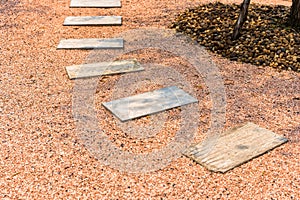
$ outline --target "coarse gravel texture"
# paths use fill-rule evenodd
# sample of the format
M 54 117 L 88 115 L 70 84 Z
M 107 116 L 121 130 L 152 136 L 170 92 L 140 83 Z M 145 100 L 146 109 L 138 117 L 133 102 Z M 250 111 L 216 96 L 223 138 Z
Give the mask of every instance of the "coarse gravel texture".
M 175 19 L 176 15 L 185 10 L 211 1 L 186 0 L 182 1 L 172 0 L 122 0 L 122 8 L 106 9 L 69 8 L 70 2 L 65 0 L 55 1 L 18 1 L 7 0 L 1 1 L 0 10 L 1 53 L 0 74 L 0 199 L 160 199 L 300 199 L 299 135 L 300 131 L 300 74 L 292 71 L 279 71 L 272 68 L 234 62 L 211 54 L 213 60 L 218 66 L 223 78 L 226 90 L 226 128 L 250 121 L 288 138 L 289 142 L 251 161 L 224 174 L 209 172 L 203 167 L 183 156 L 175 160 L 168 166 L 155 172 L 135 174 L 123 172 L 102 164 L 86 149 L 78 137 L 72 111 L 72 102 L 74 81 L 69 80 L 64 68 L 66 66 L 83 63 L 90 52 L 81 50 L 55 50 L 59 40 L 65 38 L 108 38 L 127 30 L 142 27 L 152 27 L 167 28 Z M 180 124 L 179 109 L 168 111 L 164 129 L 157 134 L 157 138 L 151 138 L 144 142 L 131 140 L 130 136 L 125 135 L 116 127 L 117 121 L 100 105 L 102 101 L 112 100 L 113 93 L 111 89 L 119 76 L 101 78 L 97 90 L 96 100 L 97 116 L 109 133 L 108 137 L 120 148 L 137 153 L 160 147 L 171 139 Z M 187 63 L 171 55 L 148 51 L 137 56 L 140 62 L 149 63 L 157 61 L 173 67 L 184 75 L 196 92 L 197 98 L 201 99 L 198 105 L 200 109 L 199 126 L 196 141 L 200 141 L 209 128 L 211 103 L 209 92 L 203 81 Z M 66 16 L 79 16 L 82 15 L 123 15 L 123 26 L 87 27 L 64 27 L 62 24 Z M 146 82 L 136 93 L 149 91 L 161 87 L 158 83 Z M 291 5 L 291 1 L 256 1 L 252 3 Z M 139 124 L 151 124 L 151 118 L 145 117 L 133 123 Z M 224 3 L 241 3 L 236 1 L 220 1 Z
M 234 26 L 239 14 L 240 6 L 236 4 L 223 4 L 218 2 L 202 5 L 198 7 L 190 9 L 178 15 L 171 27 L 177 31 L 185 33 L 204 46 L 209 50 L 231 60 L 248 63 L 260 66 L 270 66 L 274 68 L 300 72 L 300 29 L 294 28 L 289 25 L 289 21 L 290 7 L 279 5 L 274 6 L 254 4 L 250 4 L 248 11 L 247 19 L 244 24 L 242 30 L 238 39 L 234 40 L 232 38 Z

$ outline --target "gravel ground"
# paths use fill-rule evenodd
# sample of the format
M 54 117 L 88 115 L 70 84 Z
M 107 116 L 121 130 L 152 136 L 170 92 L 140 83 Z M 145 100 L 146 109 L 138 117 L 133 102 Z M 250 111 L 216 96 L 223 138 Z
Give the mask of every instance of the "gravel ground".
M 205 46 L 209 50 L 231 60 L 240 62 L 249 63 L 260 66 L 270 66 L 274 68 L 293 71 L 300 72 L 300 30 L 293 28 L 287 23 L 290 12 L 290 6 L 284 6 L 280 5 L 274 6 L 255 4 L 250 5 L 248 11 L 248 16 L 238 39 L 232 40 L 234 25 L 239 15 L 240 5 L 236 4 L 226 4 L 216 3 L 214 4 L 206 4 L 189 10 L 180 14 L 172 25 L 177 31 L 186 33 L 201 45 Z
M 224 174 L 212 173 L 184 156 L 177 158 L 163 169 L 154 172 L 133 174 L 119 171 L 104 164 L 96 159 L 82 143 L 78 136 L 72 112 L 72 102 L 74 82 L 69 80 L 65 71 L 64 66 L 83 63 L 91 51 L 73 50 L 55 50 L 59 40 L 63 38 L 103 37 L 108 38 L 127 30 L 142 27 L 168 27 L 179 13 L 190 7 L 198 5 L 201 1 L 153 0 L 122 0 L 123 8 L 107 9 L 69 9 L 69 1 L 8 1 L 1 1 L 0 12 L 1 51 L 0 86 L 0 195 L 2 199 L 158 199 L 300 199 L 299 149 L 300 119 L 300 74 L 292 71 L 280 71 L 266 67 L 261 67 L 229 61 L 211 54 L 212 58 L 219 68 L 225 84 L 226 98 L 226 129 L 249 120 L 290 139 L 290 141 L 270 152 Z M 114 97 L 112 86 L 120 76 L 102 78 L 97 87 L 96 104 L 99 124 L 104 125 L 109 137 L 119 147 L 132 152 L 146 152 L 150 149 L 159 148 L 170 140 L 166 135 L 173 136 L 180 124 L 179 109 L 168 111 L 166 117 L 166 123 L 155 139 L 151 138 L 144 142 L 131 140 L 130 136 L 122 133 L 115 125 L 118 121 L 100 106 L 100 101 L 109 100 Z M 208 89 L 203 82 L 187 64 L 175 57 L 151 51 L 139 54 L 137 59 L 143 63 L 150 63 L 159 60 L 161 64 L 170 65 L 189 80 L 197 96 L 201 100 L 198 106 L 201 110 L 199 118 L 199 125 L 196 140 L 201 140 L 210 126 L 210 116 L 211 102 Z M 123 15 L 123 25 L 111 27 L 62 27 L 64 17 L 73 15 Z M 145 83 L 136 93 L 148 91 L 162 86 L 150 81 Z M 290 5 L 291 1 L 263 1 L 255 1 L 257 3 Z M 140 126 L 150 124 L 152 118 L 146 117 L 133 122 Z M 224 3 L 232 3 L 235 1 L 220 1 Z

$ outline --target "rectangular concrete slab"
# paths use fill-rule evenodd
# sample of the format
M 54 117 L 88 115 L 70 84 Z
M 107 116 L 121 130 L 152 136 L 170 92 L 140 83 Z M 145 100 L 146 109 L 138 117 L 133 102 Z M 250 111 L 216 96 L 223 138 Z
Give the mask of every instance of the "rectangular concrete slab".
M 120 0 L 71 0 L 70 7 L 82 7 L 99 8 L 108 8 L 121 7 L 121 3 Z
M 269 130 L 262 128 L 255 124 L 251 123 L 247 123 L 243 125 L 232 129 L 231 129 L 223 134 L 219 137 L 214 138 L 215 141 L 210 141 L 210 145 L 205 145 L 201 143 L 191 146 L 184 154 L 198 163 L 202 165 L 208 169 L 215 172 L 225 172 L 238 166 L 254 158 L 259 156 L 276 147 L 288 141 L 287 139 L 276 134 Z
M 144 70 L 144 68 L 135 60 L 122 60 L 120 61 L 108 62 L 94 63 L 78 65 L 75 65 L 66 67 L 66 70 L 70 79 L 82 78 L 99 76 L 104 75 L 109 75 L 122 73 L 135 72 Z
M 119 38 L 105 39 L 89 38 L 91 39 L 65 39 L 61 40 L 57 48 L 58 49 L 108 49 L 123 48 L 123 39 Z
M 184 91 L 175 86 L 171 86 L 150 92 L 145 93 L 136 95 L 129 97 L 123 98 L 109 102 L 103 103 L 103 106 L 113 113 L 117 117 L 122 121 L 125 121 L 156 113 L 177 107 L 192 103 L 198 102 L 198 100 L 188 94 Z
M 79 16 L 81 17 L 74 16 L 70 16 L 66 18 L 63 25 L 69 26 L 72 25 L 76 26 L 89 25 L 121 25 L 122 23 L 122 17 L 120 16 Z

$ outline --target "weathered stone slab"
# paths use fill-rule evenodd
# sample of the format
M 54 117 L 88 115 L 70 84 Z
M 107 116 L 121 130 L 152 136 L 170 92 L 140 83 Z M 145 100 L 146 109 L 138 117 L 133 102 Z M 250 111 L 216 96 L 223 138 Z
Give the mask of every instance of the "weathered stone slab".
M 246 123 L 245 125 L 234 128 L 226 132 L 217 139 L 214 145 L 209 147 L 204 145 L 201 143 L 191 146 L 184 154 L 198 163 L 202 165 L 208 169 L 215 172 L 225 172 L 246 162 L 258 156 L 263 154 L 272 149 L 288 141 L 287 139 L 276 134 L 269 130 L 262 128 L 255 124 L 251 123 Z
M 70 16 L 66 18 L 63 25 L 68 25 L 66 26 L 74 25 L 78 26 L 87 25 L 121 25 L 122 23 L 122 17 L 120 16 L 77 16 Z
M 198 100 L 188 94 L 175 86 L 164 88 L 161 89 L 129 97 L 123 98 L 109 102 L 103 103 L 103 106 L 107 108 L 111 112 L 122 121 L 125 121 L 156 113 L 177 107 L 192 103 L 198 102 Z
M 121 3 L 120 0 L 71 0 L 70 8 L 71 7 L 85 7 L 102 8 L 106 8 L 121 7 Z
M 78 65 L 75 65 L 66 67 L 66 70 L 70 79 L 82 78 L 99 76 L 104 75 L 109 75 L 122 73 L 135 72 L 144 70 L 144 68 L 135 60 L 122 60 L 120 61 L 108 62 L 94 63 Z
M 106 39 L 88 38 L 90 39 L 65 39 L 61 40 L 57 48 L 58 49 L 108 49 L 123 48 L 123 39 L 120 38 Z

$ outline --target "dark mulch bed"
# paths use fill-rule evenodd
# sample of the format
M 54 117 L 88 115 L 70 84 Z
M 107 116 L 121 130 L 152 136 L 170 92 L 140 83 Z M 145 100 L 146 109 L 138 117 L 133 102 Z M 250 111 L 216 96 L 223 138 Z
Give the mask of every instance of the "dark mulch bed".
M 254 64 L 260 66 L 270 66 L 274 68 L 300 72 L 300 30 L 292 28 L 287 24 L 288 20 L 290 8 L 285 6 L 275 6 L 250 4 L 248 16 L 247 20 L 244 25 L 239 39 L 234 41 L 231 39 L 234 25 L 239 13 L 239 5 L 232 4 L 210 3 L 211 4 L 201 5 L 198 7 L 189 9 L 177 16 L 176 20 L 172 23 L 171 27 L 190 36 L 200 44 L 204 46 L 209 50 L 231 60 Z

